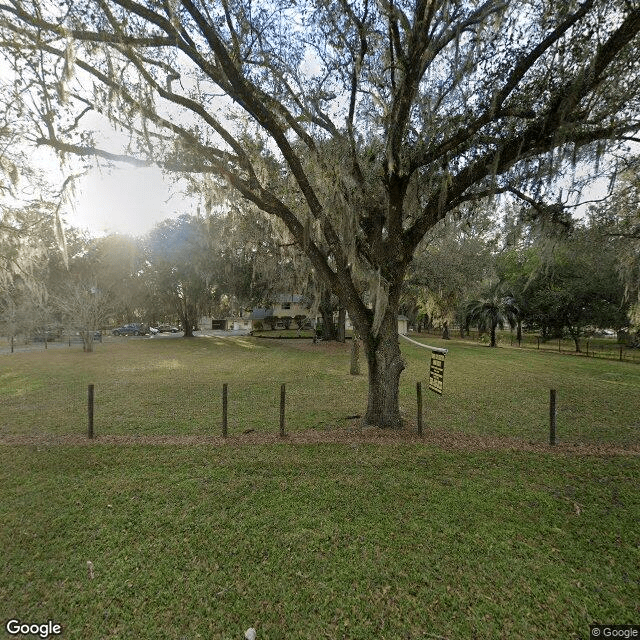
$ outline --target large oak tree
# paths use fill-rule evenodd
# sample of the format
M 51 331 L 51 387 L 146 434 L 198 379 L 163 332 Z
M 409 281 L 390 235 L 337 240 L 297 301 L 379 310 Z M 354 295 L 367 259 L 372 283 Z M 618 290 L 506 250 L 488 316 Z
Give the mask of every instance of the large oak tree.
M 397 338 L 397 311 L 405 273 L 424 234 L 452 209 L 513 187 L 532 195 L 539 182 L 636 135 L 640 110 L 637 55 L 640 8 L 636 0 L 483 0 L 268 0 L 3 0 L 0 6 L 0 32 L 4 48 L 21 77 L 16 97 L 28 95 L 39 121 L 32 140 L 62 153 L 158 164 L 168 171 L 191 175 L 208 201 L 220 198 L 222 180 L 267 214 L 279 218 L 346 309 L 363 341 L 369 372 L 367 422 L 388 427 L 401 424 L 398 396 L 399 379 L 404 366 Z M 125 154 L 100 147 L 83 122 L 93 113 L 101 113 L 132 137 Z

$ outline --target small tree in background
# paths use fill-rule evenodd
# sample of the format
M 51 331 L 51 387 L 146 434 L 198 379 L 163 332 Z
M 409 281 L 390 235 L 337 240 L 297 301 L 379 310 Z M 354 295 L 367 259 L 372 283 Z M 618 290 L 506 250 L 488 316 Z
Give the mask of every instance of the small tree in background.
M 209 306 L 214 280 L 214 265 L 211 260 L 211 238 L 206 231 L 206 221 L 200 219 L 184 215 L 175 220 L 166 220 L 158 224 L 149 234 L 147 240 L 147 290 L 149 297 L 161 300 L 165 306 L 180 318 L 185 337 L 193 337 L 193 329 L 197 323 L 199 313 Z
M 83 341 L 83 351 L 88 352 L 93 352 L 94 335 L 112 312 L 112 304 L 109 294 L 97 288 L 94 283 L 76 282 L 67 284 L 55 299 L 54 304 L 63 318 L 63 322 L 67 329 L 79 333 Z
M 498 328 L 503 329 L 507 324 L 513 329 L 517 324 L 518 308 L 513 298 L 509 295 L 504 294 L 499 287 L 494 287 L 486 292 L 484 296 L 466 303 L 466 316 L 470 324 L 475 324 L 480 331 L 490 330 L 490 347 L 496 347 L 496 332 Z

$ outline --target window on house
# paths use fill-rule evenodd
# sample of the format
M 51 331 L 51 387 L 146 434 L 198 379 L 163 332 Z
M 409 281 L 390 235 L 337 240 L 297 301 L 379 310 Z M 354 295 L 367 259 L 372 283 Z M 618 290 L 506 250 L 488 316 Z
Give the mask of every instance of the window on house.
M 282 305 L 282 309 L 285 310 L 290 310 L 291 308 L 291 303 L 289 302 L 284 302 Z

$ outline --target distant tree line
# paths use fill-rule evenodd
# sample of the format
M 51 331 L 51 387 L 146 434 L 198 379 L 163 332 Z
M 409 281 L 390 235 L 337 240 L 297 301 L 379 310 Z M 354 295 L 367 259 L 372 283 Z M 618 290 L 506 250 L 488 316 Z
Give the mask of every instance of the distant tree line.
M 488 333 L 494 346 L 496 328 L 512 327 L 520 340 L 523 329 L 536 333 L 544 340 L 561 337 L 573 338 L 576 351 L 581 351 L 581 339 L 599 329 L 613 329 L 623 335 L 638 331 L 640 238 L 617 231 L 621 225 L 637 229 L 638 212 L 625 210 L 612 215 L 611 204 L 614 200 L 608 200 L 606 204 L 591 208 L 587 216 L 578 221 L 565 217 L 550 222 L 541 220 L 533 211 L 523 208 L 518 215 L 476 217 L 473 226 L 464 219 L 451 219 L 428 238 L 416 259 L 406 284 L 403 309 L 416 329 L 455 326 L 463 336 L 472 326 Z
M 310 315 L 320 317 L 325 339 L 344 339 L 345 309 L 316 276 L 307 258 L 288 239 L 285 229 L 254 210 L 232 205 L 226 210 L 164 220 L 143 237 L 116 235 L 92 237 L 76 229 L 67 229 L 61 242 L 52 203 L 41 202 L 20 208 L 4 208 L 0 225 L 0 319 L 4 335 L 47 338 L 63 331 L 81 334 L 89 351 L 94 331 L 129 322 L 180 323 L 188 337 L 202 315 L 217 317 L 246 314 L 254 307 L 269 306 L 284 293 L 302 294 L 310 307 Z M 573 220 L 560 209 L 542 212 L 522 205 L 518 210 L 488 210 L 448 217 L 428 234 L 419 248 L 405 281 L 400 309 L 415 330 L 439 328 L 464 334 L 472 327 L 486 331 L 494 345 L 496 329 L 511 325 L 520 339 L 524 330 L 537 333 L 543 340 L 570 336 L 580 352 L 582 338 L 597 329 L 610 328 L 623 334 L 637 332 L 639 322 L 640 278 L 640 239 L 637 204 L 638 164 L 632 162 L 615 190 L 604 202 L 593 205 L 581 220 Z M 307 318 L 300 316 L 286 321 L 300 328 Z M 279 320 L 271 316 L 263 322 L 267 328 Z

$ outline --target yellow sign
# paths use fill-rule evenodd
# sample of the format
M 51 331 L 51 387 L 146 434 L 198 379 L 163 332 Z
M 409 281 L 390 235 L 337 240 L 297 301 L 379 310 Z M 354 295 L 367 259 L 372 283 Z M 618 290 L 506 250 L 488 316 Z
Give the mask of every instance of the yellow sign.
M 444 369 L 445 355 L 434 351 L 431 356 L 429 383 L 429 389 L 441 395 L 443 391 L 443 381 Z

